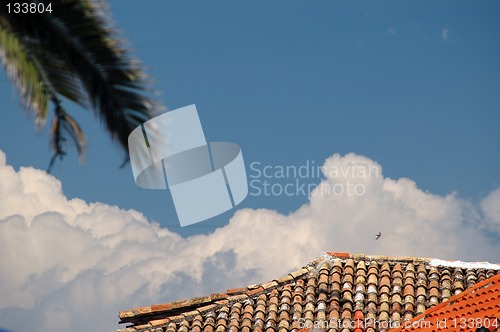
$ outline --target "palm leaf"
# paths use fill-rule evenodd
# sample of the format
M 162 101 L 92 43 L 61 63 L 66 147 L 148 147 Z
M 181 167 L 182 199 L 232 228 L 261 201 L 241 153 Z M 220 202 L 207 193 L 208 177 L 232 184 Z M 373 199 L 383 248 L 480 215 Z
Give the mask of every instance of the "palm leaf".
M 126 149 L 129 133 L 136 127 L 153 116 L 158 110 L 158 105 L 150 95 L 145 76 L 137 62 L 132 59 L 113 29 L 102 5 L 88 0 L 52 0 L 52 13 L 32 15 L 7 15 L 4 5 L 0 7 L 0 30 L 11 39 L 17 40 L 18 47 L 0 44 L 6 55 L 2 58 L 10 77 L 20 88 L 24 103 L 34 109 L 40 119 L 46 119 L 48 99 L 52 100 L 55 105 L 56 116 L 57 128 L 66 127 L 75 142 L 81 141 L 82 133 L 76 122 L 64 111 L 67 116 L 61 118 L 57 111 L 63 109 L 58 96 L 63 96 L 69 100 L 84 106 L 89 105 L 104 123 L 112 137 L 117 139 L 121 146 Z M 20 62 L 17 49 L 24 50 L 26 61 Z M 19 72 L 28 72 L 20 77 Z M 67 125 L 62 125 L 61 120 Z
M 22 42 L 17 34 L 0 24 L 0 58 L 6 69 L 8 76 L 18 88 L 20 92 L 22 102 L 31 110 L 35 112 L 37 123 L 43 122 L 47 115 L 48 105 L 50 94 L 42 76 L 35 64 L 29 50 L 24 47 Z
M 86 147 L 86 141 L 85 136 L 78 124 L 64 109 L 58 100 L 53 100 L 55 107 L 55 115 L 53 118 L 51 129 L 51 144 L 54 151 L 54 155 L 51 159 L 47 172 L 50 172 L 58 156 L 62 159 L 65 154 L 65 150 L 63 147 L 64 143 L 68 141 L 68 135 L 70 137 L 77 148 L 80 157 L 84 156 L 84 151 Z
M 5 65 L 9 76 L 19 88 L 23 103 L 36 113 L 36 123 L 40 126 L 45 122 L 48 111 L 49 98 L 56 106 L 54 120 L 51 133 L 51 138 L 54 155 L 51 162 L 52 166 L 56 156 L 63 156 L 62 142 L 66 140 L 66 136 L 70 136 L 73 140 L 79 155 L 82 159 L 86 146 L 86 140 L 84 135 L 76 121 L 65 112 L 56 96 L 56 92 L 52 84 L 53 78 L 48 77 L 56 75 L 54 71 L 47 71 L 44 64 L 39 61 L 43 59 L 30 42 L 26 40 L 20 40 L 18 36 L 5 26 L 0 25 L 0 57 Z M 76 90 L 71 81 L 64 77 L 64 73 L 59 73 L 58 83 L 59 91 L 64 95 L 70 95 L 73 89 L 73 96 L 78 96 L 79 91 Z M 57 124 L 62 123 L 62 126 L 54 125 L 57 119 Z M 32 47 L 25 47 L 29 45 Z

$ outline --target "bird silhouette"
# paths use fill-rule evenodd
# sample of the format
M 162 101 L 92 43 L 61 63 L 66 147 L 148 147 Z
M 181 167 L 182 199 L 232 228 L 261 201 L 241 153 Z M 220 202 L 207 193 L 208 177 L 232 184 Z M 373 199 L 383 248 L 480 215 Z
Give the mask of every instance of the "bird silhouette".
M 380 231 L 377 235 L 376 233 L 376 240 L 377 240 L 381 237 L 382 233 Z

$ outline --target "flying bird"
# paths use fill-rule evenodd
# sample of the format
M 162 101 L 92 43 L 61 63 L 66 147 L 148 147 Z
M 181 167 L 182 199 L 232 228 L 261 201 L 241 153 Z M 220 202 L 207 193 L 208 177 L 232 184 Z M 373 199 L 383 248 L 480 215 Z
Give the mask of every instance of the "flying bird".
M 376 233 L 376 240 L 377 240 L 381 237 L 382 233 L 380 231 L 377 235 Z

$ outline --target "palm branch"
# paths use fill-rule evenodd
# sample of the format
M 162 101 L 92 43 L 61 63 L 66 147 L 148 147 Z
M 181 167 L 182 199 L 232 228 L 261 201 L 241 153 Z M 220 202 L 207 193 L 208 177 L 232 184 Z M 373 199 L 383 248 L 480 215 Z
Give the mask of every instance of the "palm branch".
M 80 157 L 84 156 L 86 144 L 83 132 L 75 120 L 68 113 L 63 106 L 62 98 L 94 110 L 112 137 L 126 150 L 129 135 L 132 130 L 155 114 L 159 106 L 150 95 L 150 91 L 147 87 L 146 77 L 139 65 L 133 60 L 112 26 L 102 2 L 98 3 L 90 0 L 53 0 L 32 2 L 51 4 L 52 13 L 34 14 L 18 14 L 8 13 L 5 5 L 0 6 L 0 58 L 9 77 L 19 89 L 22 103 L 35 114 L 37 126 L 41 126 L 46 122 L 51 105 L 53 110 L 51 141 L 54 152 L 51 165 L 57 156 L 62 157 L 64 153 L 63 143 L 70 138 L 76 146 Z

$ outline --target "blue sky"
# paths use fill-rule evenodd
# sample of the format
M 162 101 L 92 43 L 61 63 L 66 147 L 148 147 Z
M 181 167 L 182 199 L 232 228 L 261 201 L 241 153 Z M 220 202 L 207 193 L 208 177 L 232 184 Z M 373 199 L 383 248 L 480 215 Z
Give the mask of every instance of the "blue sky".
M 467 256 L 452 249 L 468 234 L 445 223 L 469 212 L 474 218 L 456 224 L 478 225 L 479 232 L 494 243 L 498 243 L 500 218 L 492 192 L 500 186 L 500 28 L 498 1 L 261 1 L 206 1 L 109 0 L 111 13 L 118 27 L 155 82 L 153 88 L 160 93 L 160 99 L 170 110 L 196 103 L 207 140 L 235 142 L 241 147 L 247 167 L 254 161 L 266 165 L 300 166 L 309 161 L 321 166 L 327 160 L 336 165 L 361 162 L 379 165 L 386 180 L 383 188 L 413 194 L 397 207 L 414 204 L 426 211 L 436 210 L 436 206 L 446 206 L 444 216 L 422 215 L 414 220 L 435 221 L 436 234 L 462 233 L 457 239 L 433 239 L 429 247 L 441 242 L 458 243 L 446 249 L 436 245 L 436 251 L 419 251 L 416 242 L 401 250 L 388 244 L 373 249 L 371 245 L 353 246 L 353 250 L 376 250 L 378 254 L 405 254 L 492 260 L 500 251 L 499 247 Z M 73 113 L 87 135 L 88 147 L 86 162 L 79 167 L 75 149 L 71 149 L 64 161 L 56 163 L 52 173 L 62 184 L 62 190 L 68 199 L 79 198 L 88 203 L 99 202 L 141 212 L 149 222 L 159 222 L 159 234 L 167 229 L 184 237 L 197 234 L 211 239 L 235 229 L 238 219 L 245 226 L 247 214 L 257 220 L 294 220 L 317 205 L 329 207 L 304 196 L 248 196 L 240 206 L 213 219 L 184 228 L 180 228 L 169 192 L 144 190 L 135 185 L 130 167 L 119 169 L 124 156 L 90 112 L 72 106 Z M 51 156 L 47 130 L 37 133 L 32 120 L 20 106 L 17 95 L 4 73 L 0 83 L 3 126 L 0 135 L 0 149 L 7 157 L 7 163 L 17 170 L 23 165 L 46 170 Z M 115 306 L 130 306 L 199 295 L 182 290 L 172 295 L 166 291 L 159 297 L 126 298 Z M 317 220 L 341 218 L 363 226 L 363 217 L 340 205 L 328 215 L 316 216 Z M 207 272 L 192 292 L 212 291 L 227 286 Z M 278 273 L 276 269 L 235 275 L 234 282 L 248 282 Z M 330 250 L 347 251 L 351 248 L 332 248 L 333 244 L 325 239 L 312 246 L 317 252 Z M 228 253 L 214 250 L 219 258 L 199 261 L 200 266 L 216 266 Z M 392 214 L 390 205 L 379 218 L 415 218 L 411 213 Z M 233 249 L 234 260 L 242 259 L 244 250 Z M 257 266 L 277 263 L 267 256 Z M 358 228 L 346 232 L 347 236 L 357 234 Z M 383 231 L 398 228 L 388 223 Z M 11 316 L 0 309 L 0 318 Z M 369 229 L 369 238 L 379 229 Z M 284 271 L 292 266 L 278 264 Z M 116 326 L 113 315 L 109 326 Z M 179 267 L 178 273 L 189 273 Z M 111 304 L 108 310 L 118 312 Z M 355 156 L 342 158 L 352 152 Z
M 495 1 L 381 2 L 318 1 L 314 4 L 303 1 L 243 2 L 149 1 L 121 0 L 110 2 L 110 10 L 118 27 L 129 41 L 131 47 L 156 82 L 154 87 L 169 110 L 196 103 L 208 141 L 234 141 L 241 146 L 247 165 L 253 161 L 268 165 L 302 165 L 308 160 L 321 165 L 330 154 L 354 152 L 372 158 L 384 166 L 384 174 L 390 178 L 408 177 L 416 181 L 420 188 L 440 195 L 456 191 L 461 197 L 479 199 L 500 184 L 500 93 L 500 52 L 498 12 L 500 6 Z M 62 181 L 66 195 L 140 210 L 148 217 L 184 235 L 212 230 L 214 226 L 226 223 L 232 212 L 210 221 L 184 229 L 179 228 L 168 192 L 151 192 L 135 188 L 130 168 L 119 169 L 123 156 L 88 112 L 75 108 L 75 117 L 80 121 L 89 141 L 86 163 L 77 166 L 74 153 L 55 167 L 53 174 Z M 13 166 L 31 165 L 45 170 L 50 158 L 46 130 L 41 134 L 33 133 L 33 123 L 23 114 L 15 95 L 4 92 L 1 104 L 6 125 L 0 134 L 1 147 Z M 266 207 L 289 213 L 306 201 L 308 197 L 249 197 L 242 206 L 255 208 Z M 2 82 L 2 91 L 10 91 L 9 83 L 5 77 Z

